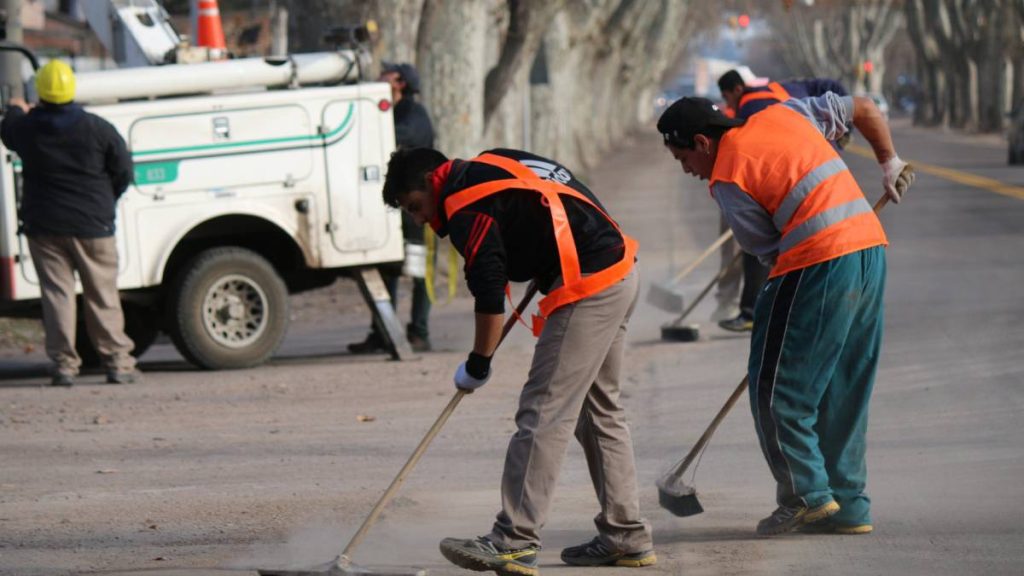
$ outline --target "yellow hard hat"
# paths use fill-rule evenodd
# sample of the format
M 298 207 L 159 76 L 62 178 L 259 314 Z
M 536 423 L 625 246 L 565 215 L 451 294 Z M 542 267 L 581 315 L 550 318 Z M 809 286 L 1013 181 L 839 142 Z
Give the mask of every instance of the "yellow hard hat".
M 74 73 L 68 64 L 60 60 L 51 60 L 37 72 L 35 82 L 37 93 L 42 101 L 55 104 L 64 104 L 74 100 L 76 83 Z

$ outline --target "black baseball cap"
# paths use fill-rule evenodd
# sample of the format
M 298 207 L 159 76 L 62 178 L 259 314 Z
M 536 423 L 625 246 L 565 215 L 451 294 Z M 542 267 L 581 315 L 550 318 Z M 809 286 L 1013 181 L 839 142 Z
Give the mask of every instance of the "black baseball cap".
M 414 94 L 420 92 L 420 81 L 418 73 L 415 67 L 408 63 L 400 63 L 382 62 L 382 73 L 396 72 L 406 84 L 407 90 Z
M 694 137 L 698 134 L 704 133 L 708 127 L 720 127 L 729 128 L 743 125 L 745 121 L 741 119 L 729 118 L 711 101 L 705 98 L 695 97 L 684 97 L 672 104 L 660 117 L 657 124 L 658 131 L 662 134 L 666 144 L 670 144 L 678 148 L 692 148 L 694 144 Z

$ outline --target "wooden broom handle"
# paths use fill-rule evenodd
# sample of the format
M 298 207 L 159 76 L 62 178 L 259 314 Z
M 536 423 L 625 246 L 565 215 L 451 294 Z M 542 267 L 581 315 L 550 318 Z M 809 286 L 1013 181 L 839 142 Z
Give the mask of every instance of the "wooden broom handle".
M 745 376 L 694 446 L 672 473 L 672 478 L 680 478 L 692 462 L 702 450 L 718 427 L 746 389 L 748 385 L 749 376 Z M 889 203 L 889 197 L 884 194 L 873 206 L 873 211 L 877 214 Z
M 374 524 L 384 508 L 404 482 L 412 470 L 449 418 L 467 392 L 460 389 L 453 396 L 448 404 L 420 442 L 413 453 L 385 491 L 349 542 L 338 561 L 348 559 L 355 547 L 359 545 L 369 530 Z M 499 345 L 509 333 L 519 317 L 537 292 L 537 285 L 532 281 L 528 287 L 514 314 L 510 316 L 504 325 Z

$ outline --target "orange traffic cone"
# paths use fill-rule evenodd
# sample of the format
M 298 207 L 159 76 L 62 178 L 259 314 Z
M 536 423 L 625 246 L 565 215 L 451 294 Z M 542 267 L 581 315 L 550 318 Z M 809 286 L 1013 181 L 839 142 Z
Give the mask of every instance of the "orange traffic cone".
M 226 44 L 217 0 L 198 0 L 197 21 L 196 19 L 197 32 L 196 45 L 216 50 L 226 50 Z

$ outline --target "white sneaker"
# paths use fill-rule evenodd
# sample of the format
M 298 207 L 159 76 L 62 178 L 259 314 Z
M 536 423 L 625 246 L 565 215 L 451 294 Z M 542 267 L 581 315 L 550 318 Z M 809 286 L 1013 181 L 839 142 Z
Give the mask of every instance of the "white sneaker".
M 740 314 L 739 306 L 733 302 L 720 302 L 710 318 L 711 321 L 716 323 L 723 320 L 734 318 Z

